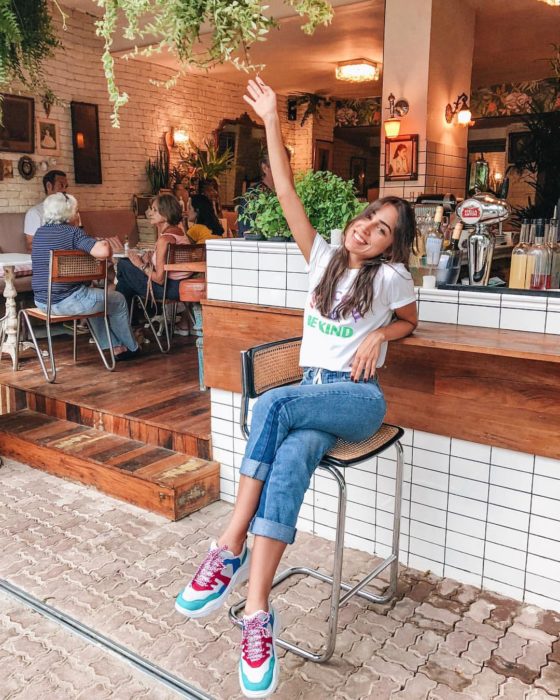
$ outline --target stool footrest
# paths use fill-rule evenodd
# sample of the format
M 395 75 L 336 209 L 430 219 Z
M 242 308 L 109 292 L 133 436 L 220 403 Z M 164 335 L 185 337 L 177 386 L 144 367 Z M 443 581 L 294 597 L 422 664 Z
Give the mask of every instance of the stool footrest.
M 393 595 L 390 583 L 386 592 L 382 595 L 377 595 L 361 590 L 366 585 L 394 562 L 396 558 L 392 554 L 384 560 L 369 574 L 357 584 L 352 584 L 341 582 L 340 588 L 348 592 L 339 600 L 339 607 L 355 595 L 375 604 L 383 604 L 389 601 Z M 273 589 L 285 580 L 295 575 L 310 576 L 325 583 L 333 585 L 333 576 L 329 575 L 308 567 L 290 567 L 276 576 L 272 585 Z M 332 652 L 320 654 L 304 649 L 282 638 L 277 638 L 276 645 L 317 663 L 324 663 L 330 659 Z M 229 611 L 230 620 L 240 628 L 241 622 L 238 613 L 245 607 L 246 599 L 232 606 Z

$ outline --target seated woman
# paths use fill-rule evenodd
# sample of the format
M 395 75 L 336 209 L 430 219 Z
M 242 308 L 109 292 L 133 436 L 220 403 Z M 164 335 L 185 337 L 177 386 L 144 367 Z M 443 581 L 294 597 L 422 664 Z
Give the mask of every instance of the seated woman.
M 112 251 L 109 242 L 90 237 L 76 225 L 79 220 L 77 200 L 73 196 L 61 192 L 48 196 L 44 202 L 44 223 L 37 231 L 32 242 L 32 285 L 36 306 L 44 312 L 47 308 L 50 252 L 54 250 L 82 250 L 99 259 L 105 259 L 111 257 Z M 105 325 L 102 317 L 90 318 L 91 327 L 102 349 L 108 349 L 110 342 L 117 360 L 131 359 L 139 352 L 137 343 L 130 328 L 126 302 L 122 294 L 114 291 L 108 291 L 108 318 L 110 330 L 110 340 L 106 336 Z M 52 284 L 51 312 L 56 315 L 88 314 L 103 311 L 104 305 L 104 290 L 80 283 Z
M 208 197 L 201 194 L 191 196 L 188 202 L 186 213 L 188 221 L 187 237 L 194 243 L 201 243 L 210 238 L 222 237 L 224 232 L 222 225 L 217 217 L 212 203 Z
M 186 244 L 190 242 L 179 227 L 182 220 L 182 211 L 179 202 L 175 196 L 167 194 L 157 196 L 146 213 L 148 220 L 156 226 L 158 236 L 154 252 L 151 255 L 147 253 L 142 256 L 132 250 L 128 252 L 128 257 L 119 261 L 117 269 L 117 288 L 125 297 L 129 307 L 135 294 L 145 298 L 150 287 L 155 299 L 163 299 L 164 268 L 166 260 L 169 243 Z M 188 272 L 170 272 L 168 276 L 167 293 L 167 298 L 171 300 L 179 300 L 179 281 L 189 276 Z
M 204 244 L 206 240 L 222 238 L 223 233 L 223 229 L 216 215 L 213 205 L 209 198 L 204 195 L 201 194 L 197 195 L 192 195 L 187 202 L 186 211 L 188 226 L 187 233 L 187 237 L 192 244 Z M 175 330 L 175 334 L 183 336 L 189 336 L 192 328 L 192 319 L 189 307 L 187 305 Z

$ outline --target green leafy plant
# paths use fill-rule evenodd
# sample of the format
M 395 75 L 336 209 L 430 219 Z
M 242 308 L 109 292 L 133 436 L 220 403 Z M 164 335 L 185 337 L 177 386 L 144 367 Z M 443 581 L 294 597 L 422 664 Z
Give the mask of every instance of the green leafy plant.
M 150 185 L 152 194 L 157 194 L 161 189 L 165 189 L 169 187 L 170 179 L 169 156 L 167 150 L 160 147 L 154 160 L 148 160 L 146 164 L 146 172 Z
M 295 186 L 311 224 L 324 239 L 329 240 L 331 229 L 342 228 L 365 207 L 357 198 L 352 180 L 346 181 L 331 172 L 324 171 L 310 172 L 296 175 Z M 245 197 L 247 202 L 240 220 L 252 226 L 252 232 L 261 234 L 266 238 L 281 236 L 287 238 L 291 235 L 276 195 L 270 190 L 255 189 L 248 192 Z
M 5 85 L 14 81 L 19 83 L 30 92 L 39 95 L 48 95 L 51 105 L 56 99 L 53 93 L 46 86 L 42 72 L 44 61 L 53 55 L 56 48 L 61 46 L 55 32 L 47 0 L 0 0 L 0 84 Z
M 165 50 L 173 54 L 179 61 L 181 68 L 172 79 L 164 83 L 165 88 L 176 84 L 178 78 L 192 65 L 207 68 L 218 63 L 230 62 L 241 70 L 247 71 L 259 68 L 251 63 L 249 49 L 253 43 L 264 41 L 271 28 L 277 26 L 276 20 L 266 14 L 269 6 L 261 0 L 95 0 L 103 10 L 103 16 L 97 23 L 97 34 L 104 39 L 104 52 L 102 58 L 110 99 L 113 106 L 112 124 L 119 127 L 119 110 L 128 102 L 128 94 L 120 91 L 116 83 L 114 72 L 114 61 L 111 51 L 119 20 L 119 12 L 125 21 L 123 36 L 136 44 L 127 56 L 141 55 L 148 56 Z M 331 4 L 326 0 L 284 0 L 285 4 L 290 5 L 301 16 L 307 17 L 307 22 L 301 27 L 305 33 L 311 34 L 317 26 L 329 24 L 333 15 Z M 206 28 L 210 28 L 210 34 L 202 36 Z M 144 45 L 151 40 L 152 44 Z
M 203 147 L 193 146 L 191 151 L 186 156 L 182 162 L 186 168 L 200 180 L 209 180 L 217 178 L 219 175 L 230 170 L 233 164 L 234 156 L 233 152 L 229 148 L 220 153 L 216 144 L 212 141 L 205 141 Z

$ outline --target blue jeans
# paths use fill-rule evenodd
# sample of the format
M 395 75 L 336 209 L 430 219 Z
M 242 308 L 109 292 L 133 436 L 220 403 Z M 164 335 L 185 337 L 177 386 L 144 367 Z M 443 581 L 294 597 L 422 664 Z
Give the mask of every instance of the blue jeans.
M 123 294 L 129 307 L 134 296 L 139 295 L 143 300 L 146 296 L 148 281 L 147 275 L 133 264 L 129 259 L 124 259 L 119 260 L 117 268 L 117 291 Z M 179 280 L 168 279 L 167 298 L 171 300 L 179 300 Z M 152 281 L 152 288 L 156 299 L 163 299 L 163 286 Z
M 250 435 L 240 470 L 241 474 L 264 482 L 258 507 L 249 529 L 251 533 L 282 541 L 291 544 L 295 538 L 297 517 L 312 475 L 324 454 L 333 447 L 338 437 L 350 442 L 361 441 L 374 434 L 382 423 L 386 409 L 385 399 L 376 379 L 356 383 L 350 380 L 350 373 L 306 368 L 301 384 L 270 390 L 258 399 L 253 408 Z
M 130 328 L 127 305 L 123 295 L 115 291 L 108 291 L 108 316 L 111 345 L 114 347 L 119 345 L 126 346 L 128 350 L 135 350 L 139 347 Z M 52 304 L 51 311 L 53 315 L 67 315 L 96 313 L 103 311 L 104 290 L 84 285 L 58 303 Z M 89 318 L 92 330 L 102 349 L 109 349 L 109 344 L 106 333 L 103 317 Z M 47 305 L 36 301 L 36 306 L 46 312 Z

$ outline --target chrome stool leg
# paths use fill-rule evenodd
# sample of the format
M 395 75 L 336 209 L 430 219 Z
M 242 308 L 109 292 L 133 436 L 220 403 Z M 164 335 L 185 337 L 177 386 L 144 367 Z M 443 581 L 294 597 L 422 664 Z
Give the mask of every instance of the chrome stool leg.
M 329 584 L 332 586 L 328 624 L 327 642 L 322 652 L 317 653 L 304 649 L 281 638 L 275 641 L 281 647 L 315 663 L 325 663 L 331 658 L 335 649 L 339 608 L 355 595 L 374 603 L 386 603 L 394 596 L 397 588 L 400 533 L 400 525 L 404 460 L 402 447 L 399 441 L 396 441 L 397 459 L 392 548 L 391 554 L 385 559 L 368 575 L 355 585 L 342 582 L 342 571 L 344 544 L 346 506 L 347 498 L 345 479 L 339 469 L 331 465 L 321 463 L 318 468 L 328 471 L 337 481 L 339 495 L 333 569 L 332 576 L 307 567 L 290 567 L 275 577 L 272 588 L 294 575 L 307 575 Z M 377 595 L 361 590 L 369 583 L 390 566 L 390 584 L 383 595 Z M 241 621 L 238 614 L 245 606 L 246 598 L 229 609 L 229 616 L 233 623 L 241 627 Z M 342 597 L 340 591 L 346 591 Z

